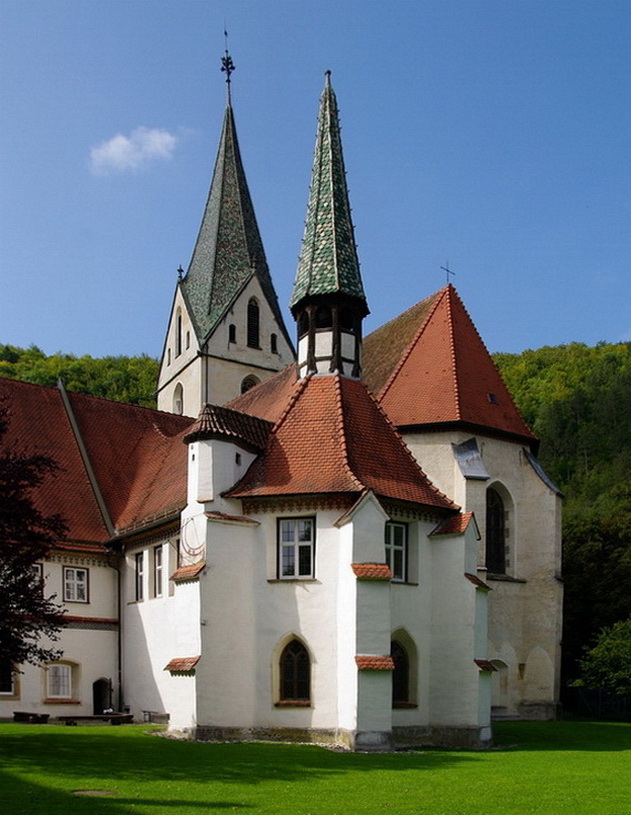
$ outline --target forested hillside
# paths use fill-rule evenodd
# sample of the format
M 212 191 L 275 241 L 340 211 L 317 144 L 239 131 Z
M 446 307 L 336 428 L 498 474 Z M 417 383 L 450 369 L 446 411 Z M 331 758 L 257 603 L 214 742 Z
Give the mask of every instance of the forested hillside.
M 495 359 L 524 416 L 541 440 L 540 459 L 547 472 L 565 494 L 563 543 L 565 595 L 563 655 L 566 681 L 576 676 L 576 661 L 601 628 L 631 615 L 631 343 L 601 344 L 594 347 L 573 343 L 565 346 L 542 348 L 517 354 L 496 354 Z
M 41 385 L 54 386 L 61 377 L 67 390 L 155 408 L 155 398 L 154 394 L 158 371 L 158 362 L 147 355 L 132 357 L 123 356 L 98 358 L 58 353 L 48 356 L 36 346 L 25 349 L 8 345 L 0 345 L 0 375 Z
M 494 358 L 526 420 L 541 439 L 540 459 L 546 471 L 565 494 L 564 527 L 565 629 L 564 640 L 565 680 L 575 677 L 577 659 L 599 630 L 631 615 L 631 343 L 601 344 L 595 347 L 574 343 L 563 346 L 546 347 L 517 354 L 496 354 Z M 159 363 L 148 356 L 92 358 L 61 354 L 47 356 L 37 347 L 23 349 L 0 344 L 0 375 L 53 386 L 61 376 L 67 389 L 151 407 L 155 406 L 154 391 Z

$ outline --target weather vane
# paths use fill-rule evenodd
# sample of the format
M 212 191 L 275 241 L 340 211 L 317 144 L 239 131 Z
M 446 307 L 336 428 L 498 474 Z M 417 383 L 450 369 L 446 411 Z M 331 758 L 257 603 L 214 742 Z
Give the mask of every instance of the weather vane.
M 226 78 L 228 98 L 228 102 L 231 103 L 231 91 L 230 87 L 231 81 L 231 73 L 236 69 L 228 50 L 228 35 L 227 30 L 224 29 L 225 52 L 223 57 L 221 59 L 222 66 L 221 71 L 226 73 Z
M 444 271 L 446 272 L 446 281 L 448 285 L 450 281 L 450 275 L 454 277 L 456 273 L 450 270 L 449 267 L 449 262 L 447 259 L 445 266 L 441 266 L 440 268 Z

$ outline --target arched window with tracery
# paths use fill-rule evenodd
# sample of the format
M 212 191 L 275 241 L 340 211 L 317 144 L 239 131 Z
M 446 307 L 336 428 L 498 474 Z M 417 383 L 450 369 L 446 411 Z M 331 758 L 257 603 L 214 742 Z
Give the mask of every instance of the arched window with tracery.
M 260 348 L 260 311 L 258 303 L 255 298 L 251 298 L 248 303 L 247 308 L 247 343 L 248 347 L 256 348 Z
M 298 639 L 293 639 L 284 648 L 280 657 L 280 685 L 279 694 L 281 702 L 296 702 L 305 703 L 310 701 L 310 659 L 306 648 Z
M 504 574 L 506 570 L 506 544 L 505 511 L 504 502 L 498 491 L 492 488 L 488 488 L 486 494 L 486 566 L 489 573 Z
M 260 383 L 260 381 L 255 375 L 249 375 L 243 379 L 241 383 L 241 394 L 246 392 Z

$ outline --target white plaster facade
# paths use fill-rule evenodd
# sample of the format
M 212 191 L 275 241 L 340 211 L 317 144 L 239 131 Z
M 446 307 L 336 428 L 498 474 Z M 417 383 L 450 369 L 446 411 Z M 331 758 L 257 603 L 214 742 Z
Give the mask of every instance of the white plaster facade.
M 559 692 L 562 593 L 561 574 L 561 496 L 533 467 L 531 458 L 519 442 L 478 434 L 474 436 L 486 477 L 464 476 L 452 447 L 472 439 L 471 431 L 408 432 L 403 438 L 431 480 L 465 510 L 474 512 L 480 529 L 481 537 L 478 547 L 477 568 L 492 589 L 489 598 L 489 658 L 498 669 L 493 675 L 493 709 L 496 716 L 522 716 L 528 718 L 550 718 L 555 716 Z M 497 490 L 502 496 L 506 513 L 506 569 L 503 575 L 486 574 L 486 495 L 489 488 Z
M 104 701 L 103 697 L 94 699 L 94 683 L 104 679 L 111 688 L 110 704 L 117 705 L 118 677 L 118 570 L 116 559 L 59 551 L 42 564 L 43 590 L 47 597 L 54 594 L 65 610 L 68 622 L 62 633 L 61 644 L 64 654 L 58 662 L 41 665 L 22 665 L 13 678 L 13 688 L 0 693 L 0 718 L 11 718 L 16 710 L 56 717 L 64 715 L 92 714 L 97 703 Z M 49 667 L 62 665 L 63 679 L 53 684 Z M 86 597 L 85 601 L 77 600 L 77 595 Z
M 258 279 L 253 276 L 235 299 L 211 335 L 199 344 L 180 286 L 177 287 L 166 336 L 159 374 L 157 396 L 159 410 L 196 417 L 205 404 L 223 404 L 237 397 L 248 383 L 252 385 L 263 381 L 293 361 L 293 352 L 268 303 Z M 259 310 L 259 346 L 248 346 L 248 302 L 255 300 Z

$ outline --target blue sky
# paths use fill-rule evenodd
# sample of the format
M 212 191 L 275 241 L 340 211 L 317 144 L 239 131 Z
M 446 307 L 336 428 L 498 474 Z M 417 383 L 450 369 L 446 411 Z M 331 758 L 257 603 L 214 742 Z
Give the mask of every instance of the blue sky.
M 444 285 L 446 261 L 456 274 L 453 280 L 490 351 L 515 351 L 576 341 L 587 342 L 631 340 L 631 1 L 619 0 L 269 0 L 0 0 L 0 304 L 0 342 L 89 355 L 160 353 L 179 265 L 188 266 L 209 186 L 225 102 L 225 86 L 219 69 L 225 22 L 234 63 L 233 103 L 244 163 L 272 274 L 283 308 L 289 301 L 305 216 L 319 94 L 328 68 L 338 97 L 348 179 L 363 277 L 371 310 L 365 329 L 371 330 Z

